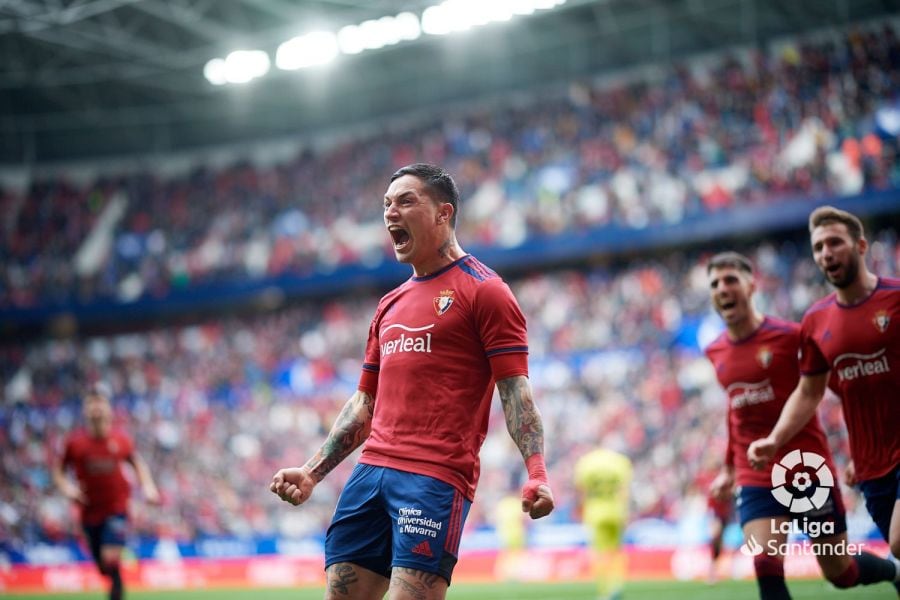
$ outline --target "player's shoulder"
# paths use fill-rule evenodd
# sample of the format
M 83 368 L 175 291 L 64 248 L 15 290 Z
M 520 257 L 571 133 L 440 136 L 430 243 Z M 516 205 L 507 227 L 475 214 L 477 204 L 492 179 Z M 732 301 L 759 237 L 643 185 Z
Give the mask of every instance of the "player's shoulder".
M 90 437 L 86 429 L 82 428 L 78 428 L 71 431 L 67 434 L 63 440 L 63 451 L 72 458 L 76 458 L 88 450 L 91 442 Z
M 87 431 L 83 428 L 79 427 L 80 428 L 74 429 L 67 434 L 65 438 L 65 444 L 73 446 L 84 444 L 89 438 Z
M 761 326 L 761 330 L 776 334 L 788 334 L 792 335 L 799 334 L 800 330 L 800 324 L 795 322 L 767 315 Z
M 121 443 L 124 443 L 130 445 L 133 443 L 130 433 L 125 430 L 120 428 L 116 428 L 111 431 L 110 437 Z
M 823 314 L 823 311 L 827 311 L 837 305 L 837 299 L 836 292 L 829 293 L 830 294 L 815 302 L 808 308 L 804 314 L 802 323 L 804 323 Z
M 703 348 L 703 351 L 707 357 L 711 357 L 716 353 L 728 348 L 729 344 L 727 330 L 723 330 L 709 343 Z
M 394 303 L 398 297 L 402 296 L 406 290 L 411 286 L 413 279 L 409 278 L 407 280 L 383 295 L 380 299 L 377 306 L 376 312 L 380 312 L 387 307 Z
M 475 257 L 471 255 L 466 255 L 454 263 L 456 277 L 465 281 L 469 281 L 477 285 L 480 284 L 503 283 L 502 279 L 494 270 L 487 266 Z
M 900 278 L 890 277 L 883 277 L 879 277 L 877 289 L 880 291 L 895 292 L 900 292 Z

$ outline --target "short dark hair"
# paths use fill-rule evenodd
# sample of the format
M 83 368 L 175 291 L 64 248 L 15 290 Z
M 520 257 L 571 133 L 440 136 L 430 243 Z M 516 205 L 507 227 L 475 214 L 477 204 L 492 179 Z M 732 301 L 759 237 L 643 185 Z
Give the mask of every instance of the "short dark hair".
M 451 227 L 455 228 L 457 219 L 459 200 L 459 192 L 454 180 L 445 170 L 440 167 L 425 163 L 416 163 L 399 168 L 390 178 L 390 183 L 405 175 L 412 175 L 425 183 L 429 190 L 436 193 L 439 201 L 452 204 L 453 214 L 450 221 Z
M 732 251 L 725 251 L 715 255 L 707 262 L 707 275 L 715 268 L 724 268 L 729 267 L 744 271 L 752 276 L 753 272 L 753 265 L 749 258 L 739 253 Z
M 859 218 L 849 212 L 838 209 L 832 206 L 825 205 L 817 208 L 810 214 L 809 221 L 809 232 L 812 233 L 814 229 L 820 226 L 832 224 L 843 224 L 854 241 L 860 240 L 864 235 L 863 226 Z

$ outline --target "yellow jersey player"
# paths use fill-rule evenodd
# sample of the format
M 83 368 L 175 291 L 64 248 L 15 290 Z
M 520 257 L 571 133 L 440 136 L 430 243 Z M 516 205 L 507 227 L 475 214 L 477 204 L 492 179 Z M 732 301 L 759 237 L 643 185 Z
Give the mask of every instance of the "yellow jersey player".
M 500 499 L 495 508 L 495 521 L 500 550 L 496 567 L 497 579 L 504 581 L 512 581 L 519 580 L 523 562 L 522 555 L 526 545 L 526 526 L 522 509 L 522 501 L 520 496 L 509 494 Z
M 579 491 L 579 506 L 582 519 L 590 534 L 592 549 L 593 571 L 598 587 L 598 598 L 620 598 L 627 568 L 626 557 L 622 549 L 622 540 L 628 516 L 629 490 L 633 471 L 630 459 L 622 454 L 608 449 L 596 449 L 582 456 L 576 463 L 574 471 L 575 484 Z

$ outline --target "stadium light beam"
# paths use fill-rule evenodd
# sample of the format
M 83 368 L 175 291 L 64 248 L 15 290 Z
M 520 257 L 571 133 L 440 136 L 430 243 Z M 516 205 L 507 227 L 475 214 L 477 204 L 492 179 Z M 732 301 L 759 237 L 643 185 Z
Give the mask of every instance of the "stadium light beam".
M 293 38 L 281 44 L 276 51 L 276 66 L 283 70 L 293 70 L 326 64 L 334 60 L 339 51 L 339 44 L 337 36 L 331 32 L 317 31 Z
M 553 9 L 567 0 L 463 0 L 445 0 L 440 3 L 427 7 L 420 18 L 412 12 L 402 12 L 394 16 L 387 16 L 343 27 L 336 34 L 326 31 L 316 31 L 290 39 L 280 45 L 275 54 L 275 65 L 281 70 L 294 70 L 331 63 L 339 54 L 352 55 L 418 39 L 422 34 L 439 35 L 462 32 L 489 24 L 508 21 L 515 16 L 531 15 L 538 10 Z M 206 63 L 203 76 L 213 85 L 223 85 L 227 83 L 246 83 L 267 73 L 271 67 L 268 54 L 261 50 L 240 50 L 231 53 L 225 59 L 215 58 Z
M 228 83 L 227 74 L 227 69 L 224 58 L 215 58 L 208 61 L 204 67 L 204 77 L 213 85 L 220 86 Z
M 230 53 L 225 59 L 225 74 L 226 80 L 230 83 L 247 83 L 252 80 L 268 73 L 270 66 L 270 60 L 268 54 L 261 50 L 238 50 Z

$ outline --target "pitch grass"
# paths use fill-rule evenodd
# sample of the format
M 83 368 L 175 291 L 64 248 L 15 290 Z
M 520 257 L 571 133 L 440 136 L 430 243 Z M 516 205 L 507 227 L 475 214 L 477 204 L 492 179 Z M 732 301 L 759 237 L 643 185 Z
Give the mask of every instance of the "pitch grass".
M 526 583 L 460 584 L 452 586 L 447 596 L 448 600 L 595 600 L 594 587 L 588 583 L 554 584 Z M 754 581 L 729 581 L 711 585 L 695 582 L 666 582 L 636 582 L 628 584 L 624 591 L 624 600 L 756 600 L 759 595 Z M 321 588 L 265 589 L 249 590 L 193 590 L 181 591 L 127 592 L 126 599 L 134 600 L 321 600 L 325 594 Z M 794 600 L 828 599 L 841 600 L 848 598 L 872 600 L 893 600 L 898 597 L 892 586 L 885 583 L 848 590 L 838 590 L 820 580 L 793 580 L 788 583 Z M 0 594 L 6 600 L 101 600 L 106 594 L 92 593 L 9 595 Z

